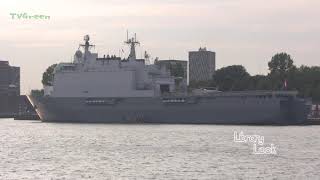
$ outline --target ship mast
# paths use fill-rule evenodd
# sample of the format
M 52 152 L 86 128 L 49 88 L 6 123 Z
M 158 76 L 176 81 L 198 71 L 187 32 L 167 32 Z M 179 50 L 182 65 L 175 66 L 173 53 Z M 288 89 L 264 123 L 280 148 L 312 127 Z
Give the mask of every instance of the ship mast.
M 127 39 L 124 43 L 130 46 L 130 50 L 129 59 L 128 57 L 129 61 L 132 60 L 136 60 L 136 53 L 135 49 L 136 45 L 140 45 L 140 43 L 138 40 L 137 42 L 136 33 L 135 36 L 129 39 L 129 35 L 127 30 Z
M 89 42 L 90 38 L 89 35 L 85 35 L 84 38 L 85 44 L 80 44 L 79 47 L 83 47 L 85 51 L 84 52 L 84 60 L 86 60 L 88 55 L 90 52 L 91 51 L 89 51 L 91 47 L 94 47 L 94 45 L 91 45 Z

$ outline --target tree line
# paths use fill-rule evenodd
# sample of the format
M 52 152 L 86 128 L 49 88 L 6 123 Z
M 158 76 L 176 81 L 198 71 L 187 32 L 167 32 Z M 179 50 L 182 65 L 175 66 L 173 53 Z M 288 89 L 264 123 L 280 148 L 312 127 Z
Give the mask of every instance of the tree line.
M 320 66 L 315 66 L 309 67 L 304 65 L 299 67 L 295 66 L 293 60 L 289 54 L 285 53 L 279 53 L 274 55 L 271 60 L 268 64 L 269 72 L 267 75 L 257 75 L 251 76 L 247 71 L 242 65 L 234 65 L 222 68 L 217 70 L 213 76 L 212 80 L 205 82 L 196 82 L 198 83 L 191 82 L 190 86 L 194 88 L 208 86 L 217 87 L 221 91 L 233 91 L 256 90 L 295 90 L 299 92 L 298 96 L 302 97 L 307 98 L 311 97 L 314 101 L 320 102 Z

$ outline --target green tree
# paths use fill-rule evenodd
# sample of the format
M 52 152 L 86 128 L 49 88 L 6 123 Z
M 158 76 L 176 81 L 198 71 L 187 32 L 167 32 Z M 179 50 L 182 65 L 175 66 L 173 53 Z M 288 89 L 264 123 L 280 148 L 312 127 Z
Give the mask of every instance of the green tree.
M 271 82 L 268 76 L 260 75 L 254 75 L 256 76 L 252 76 L 250 77 L 249 88 L 247 89 L 252 90 L 270 90 L 271 88 Z
M 298 68 L 294 75 L 292 83 L 292 85 L 295 89 L 299 91 L 299 95 L 302 97 L 310 97 L 315 101 L 320 101 L 320 67 L 314 67 L 300 66 L 302 67 Z
M 268 62 L 269 70 L 272 72 L 270 73 L 275 73 L 284 74 L 288 72 L 294 67 L 293 62 L 293 61 L 290 55 L 286 53 L 279 53 L 275 55 L 274 55 L 269 63 Z
M 31 90 L 31 95 L 34 97 L 40 97 L 44 95 L 44 90 L 42 89 L 40 90 Z
M 50 66 L 49 66 L 43 74 L 42 79 L 42 84 L 46 86 L 52 86 L 52 82 L 54 77 L 54 70 L 57 65 L 58 64 L 54 64 Z
M 243 66 L 239 65 L 232 65 L 234 66 L 230 66 L 222 68 L 216 71 L 213 78 L 214 80 L 214 84 L 220 89 L 218 90 L 227 91 L 232 91 L 232 90 L 236 91 L 247 90 L 249 85 L 250 75 Z
M 269 75 L 268 75 L 271 81 L 272 89 L 274 90 L 283 89 L 284 82 L 286 81 L 290 73 L 291 72 L 295 70 L 296 68 L 293 63 L 293 60 L 289 54 L 285 53 L 279 53 L 275 55 L 274 55 L 271 60 L 268 64 L 270 72 Z

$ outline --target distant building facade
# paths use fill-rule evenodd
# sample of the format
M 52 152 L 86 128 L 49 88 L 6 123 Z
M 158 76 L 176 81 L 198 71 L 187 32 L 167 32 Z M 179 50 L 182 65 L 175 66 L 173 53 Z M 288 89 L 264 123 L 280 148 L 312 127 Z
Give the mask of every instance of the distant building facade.
M 185 92 L 187 91 L 186 86 L 187 88 L 188 78 L 188 62 L 183 60 L 158 60 L 155 62 L 161 69 L 165 69 L 165 70 L 170 72 L 171 76 L 174 76 L 175 78 L 175 89 L 180 92 Z
M 18 67 L 10 66 L 8 61 L 0 61 L 0 93 L 1 95 L 18 96 L 20 95 L 20 67 Z
M 189 81 L 190 83 L 211 80 L 215 71 L 216 67 L 216 53 L 211 51 L 207 51 L 207 49 L 205 48 L 201 48 L 197 51 L 193 51 L 189 52 Z
M 17 67 L 10 66 L 8 61 L 0 61 L 0 117 L 3 117 L 10 118 L 14 116 L 18 110 L 18 106 L 20 99 L 20 69 L 21 68 Z
M 185 79 L 187 79 L 188 73 L 188 62 L 184 60 L 160 60 L 156 63 L 161 67 L 166 67 L 167 70 L 170 71 L 171 75 L 177 77 L 181 77 Z

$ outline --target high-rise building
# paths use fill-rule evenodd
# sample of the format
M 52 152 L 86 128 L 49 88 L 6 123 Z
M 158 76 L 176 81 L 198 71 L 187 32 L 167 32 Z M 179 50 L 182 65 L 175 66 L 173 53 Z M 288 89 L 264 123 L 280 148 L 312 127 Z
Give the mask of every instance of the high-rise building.
M 0 61 L 0 117 L 13 117 L 16 113 L 18 109 L 18 107 L 20 96 L 20 69 L 21 68 L 17 67 L 10 66 L 8 61 Z
M 20 94 L 20 67 L 18 67 L 10 66 L 8 61 L 0 61 L 0 94 L 5 95 L 10 95 L 19 96 Z
M 190 83 L 211 80 L 215 71 L 216 66 L 215 61 L 215 56 L 216 56 L 215 52 L 209 51 L 208 52 L 206 48 L 201 48 L 197 51 L 193 51 L 189 52 L 189 81 Z

